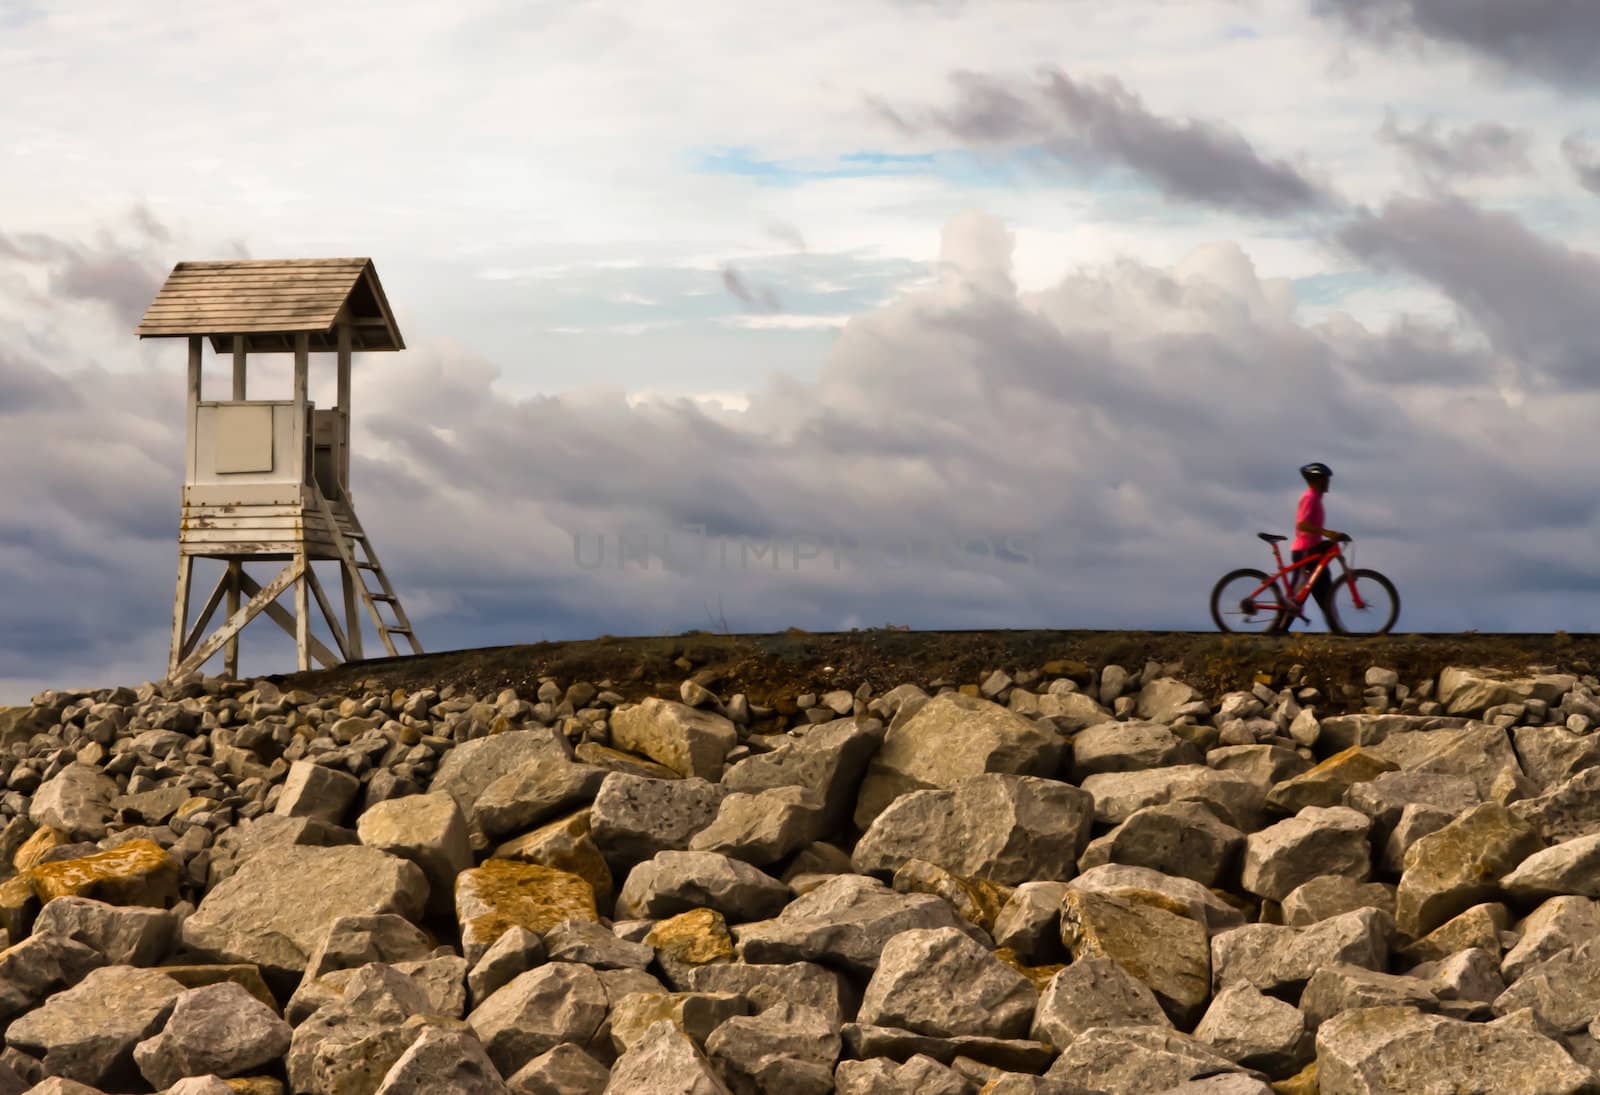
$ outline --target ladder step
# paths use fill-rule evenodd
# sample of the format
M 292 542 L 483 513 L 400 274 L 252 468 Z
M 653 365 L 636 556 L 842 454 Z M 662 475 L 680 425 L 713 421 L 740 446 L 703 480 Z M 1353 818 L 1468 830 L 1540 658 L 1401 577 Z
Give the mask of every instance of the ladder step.
M 379 568 L 376 563 L 358 561 L 355 566 L 359 569 L 374 571 L 378 570 Z
M 413 635 L 412 628 L 397 626 L 388 626 L 384 629 L 391 634 Z
M 376 602 L 398 603 L 398 597 L 385 593 L 369 593 L 370 599 Z

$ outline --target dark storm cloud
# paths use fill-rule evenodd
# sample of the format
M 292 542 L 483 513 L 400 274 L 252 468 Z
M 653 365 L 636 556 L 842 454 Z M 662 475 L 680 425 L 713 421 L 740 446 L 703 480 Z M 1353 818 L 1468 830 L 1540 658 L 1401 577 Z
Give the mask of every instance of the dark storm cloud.
M 1501 330 L 1492 354 L 1451 330 L 1415 321 L 1377 332 L 1348 319 L 1305 324 L 1286 285 L 1259 277 L 1239 246 L 1211 244 L 1170 270 L 1127 260 L 1078 270 L 1042 292 L 1016 292 L 1007 231 L 976 212 L 951 222 L 930 281 L 856 317 L 839 334 L 814 381 L 778 376 L 751 392 L 748 412 L 720 412 L 687 400 L 629 401 L 621 389 L 580 389 L 522 400 L 505 396 L 489 363 L 417 333 L 408 352 L 356 369 L 354 485 L 363 518 L 430 649 L 545 638 L 672 632 L 706 626 L 708 605 L 735 630 L 827 629 L 895 623 L 924 627 L 1203 627 L 1206 591 L 1223 570 L 1266 561 L 1250 533 L 1288 524 L 1304 460 L 1325 459 L 1339 471 L 1329 518 L 1361 537 L 1362 559 L 1401 581 L 1410 629 L 1496 625 L 1461 615 L 1459 592 L 1503 579 L 1496 549 L 1440 553 L 1439 544 L 1484 541 L 1486 518 L 1529 539 L 1570 532 L 1573 500 L 1600 471 L 1600 454 L 1562 440 L 1589 431 L 1600 396 L 1588 391 L 1534 392 L 1519 406 L 1500 397 L 1493 371 L 1503 346 L 1532 338 L 1489 290 L 1450 274 L 1478 325 Z M 174 569 L 177 484 L 181 475 L 182 363 L 163 357 L 161 368 L 46 372 L 43 362 L 6 360 L 0 385 L 42 394 L 0 431 L 0 463 L 14 473 L 0 515 L 0 678 L 99 684 L 158 675 L 163 664 Z M 1437 273 L 1510 249 L 1509 278 L 1588 277 L 1587 258 L 1465 207 L 1416 204 L 1365 216 L 1345 242 L 1373 260 Z M 1536 345 L 1564 379 L 1595 339 L 1568 325 Z M 246 670 L 283 668 L 283 645 L 260 630 L 245 635 Z M 619 538 L 642 533 L 653 549 L 649 565 L 619 564 Z M 132 356 L 131 339 L 107 317 L 103 346 Z M 0 319 L 0 345 L 40 318 Z M 604 542 L 604 564 L 586 566 L 576 548 Z M 1570 628 L 1595 606 L 1574 590 Z
M 1600 150 L 1580 132 L 1567 135 L 1561 146 L 1564 157 L 1580 185 L 1592 193 L 1600 196 Z
M 1409 129 L 1404 128 L 1389 114 L 1378 131 L 1378 139 L 1397 148 L 1426 175 L 1443 179 L 1529 173 L 1531 169 L 1528 153 L 1530 133 L 1494 122 L 1479 122 L 1467 127 L 1443 131 L 1435 118 Z
M 1590 0 L 1313 0 L 1313 11 L 1381 44 L 1435 41 L 1462 48 L 1518 72 L 1525 73 L 1566 88 L 1600 89 L 1600 5 Z
M 951 78 L 956 92 L 953 103 L 915 115 L 879 104 L 872 106 L 879 116 L 907 133 L 939 132 L 973 144 L 1024 146 L 1039 145 L 1065 161 L 1120 167 L 1133 171 L 1171 197 L 1245 213 L 1275 217 L 1328 207 L 1337 203 L 1325 186 L 1291 163 L 1262 154 L 1234 127 L 1222 120 L 1165 117 L 1150 110 L 1138 95 L 1114 78 L 1083 82 L 1054 70 L 1035 86 L 1017 86 L 977 73 L 957 73 Z
M 43 268 L 47 272 L 49 290 L 57 297 L 104 304 L 125 328 L 135 325 L 160 287 L 169 269 L 163 248 L 170 240 L 170 233 L 144 205 L 134 207 L 129 216 L 129 223 L 141 238 L 139 244 L 129 245 L 103 233 L 93 246 L 41 233 L 0 234 L 0 258 L 11 258 Z
M 1600 258 L 1538 235 L 1511 214 L 1486 210 L 1457 196 L 1393 199 L 1378 213 L 1364 212 L 1338 234 L 1340 243 L 1358 257 L 1377 266 L 1404 270 L 1437 286 L 1488 337 L 1495 348 L 1524 367 L 1531 382 L 1592 389 L 1600 386 L 1595 347 L 1600 346 Z

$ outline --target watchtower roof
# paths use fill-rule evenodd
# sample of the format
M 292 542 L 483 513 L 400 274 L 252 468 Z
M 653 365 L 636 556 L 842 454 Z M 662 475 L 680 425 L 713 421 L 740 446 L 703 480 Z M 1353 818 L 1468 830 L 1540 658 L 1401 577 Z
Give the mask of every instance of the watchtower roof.
M 398 351 L 405 346 L 370 257 L 342 258 L 178 262 L 136 328 L 139 337 L 209 336 L 217 353 L 231 352 L 238 337 L 248 352 L 293 352 L 296 334 L 308 334 L 311 351 L 336 351 L 338 322 L 345 321 L 350 325 L 352 351 Z

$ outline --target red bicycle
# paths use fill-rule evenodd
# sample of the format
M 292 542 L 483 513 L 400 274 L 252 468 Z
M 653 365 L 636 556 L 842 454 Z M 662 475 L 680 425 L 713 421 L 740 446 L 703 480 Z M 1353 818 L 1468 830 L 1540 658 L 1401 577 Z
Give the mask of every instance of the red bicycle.
M 1331 587 L 1329 628 L 1336 634 L 1386 634 L 1398 618 L 1400 599 L 1393 582 L 1378 571 L 1352 568 L 1340 547 L 1351 540 L 1347 535 L 1329 544 L 1325 552 L 1285 565 L 1278 544 L 1288 537 L 1258 531 L 1257 536 L 1271 546 L 1278 570 L 1271 575 L 1257 569 L 1240 569 L 1226 574 L 1214 587 L 1210 604 L 1213 620 L 1223 632 L 1284 633 L 1298 620 L 1310 621 L 1302 609 L 1316 579 L 1337 561 L 1342 572 Z

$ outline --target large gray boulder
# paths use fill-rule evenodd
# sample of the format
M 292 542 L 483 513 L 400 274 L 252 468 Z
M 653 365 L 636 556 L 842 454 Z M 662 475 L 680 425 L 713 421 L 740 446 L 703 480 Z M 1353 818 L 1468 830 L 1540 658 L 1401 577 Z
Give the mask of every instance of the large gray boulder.
M 1085 778 L 1079 786 L 1094 797 L 1096 821 L 1109 826 L 1119 825 L 1139 809 L 1176 801 L 1199 801 L 1216 807 L 1218 816 L 1247 834 L 1260 827 L 1268 788 L 1237 772 L 1218 770 L 1202 765 L 1179 765 L 1142 771 L 1098 773 Z
M 876 722 L 862 724 L 853 719 L 839 719 L 815 726 L 803 736 L 772 751 L 745 758 L 730 766 L 722 775 L 721 785 L 733 791 L 752 794 L 784 787 L 802 787 L 812 792 L 822 802 L 823 822 L 828 832 L 838 829 L 850 820 L 859 787 L 869 760 L 882 743 L 886 731 Z
M 1545 841 L 1560 842 L 1600 832 L 1600 766 L 1579 773 L 1540 796 L 1516 802 L 1512 806 L 1513 813 L 1533 826 Z
M 180 919 L 173 911 L 141 906 L 116 906 L 85 897 L 61 896 L 48 902 L 35 920 L 32 931 L 36 934 L 70 938 L 94 948 L 103 956 L 107 965 L 154 966 L 169 954 L 176 943 Z
M 91 946 L 63 936 L 37 933 L 0 952 L 0 1024 L 22 1014 L 52 994 L 83 981 L 90 971 L 105 964 L 104 956 Z
M 612 1069 L 606 1092 L 618 1095 L 731 1095 L 700 1049 L 670 1021 L 662 1020 L 650 1027 L 642 1038 L 618 1059 Z
M 1149 891 L 1168 898 L 1204 927 L 1210 935 L 1244 925 L 1246 921 L 1244 913 L 1218 896 L 1215 892 L 1194 880 L 1166 874 L 1150 868 L 1117 864 L 1109 864 L 1089 869 L 1065 885 L 1069 890 L 1090 890 L 1115 894 L 1125 891 Z
M 1264 994 L 1249 984 L 1236 983 L 1217 993 L 1193 1033 L 1195 1037 L 1238 1064 L 1274 1075 L 1289 1075 L 1305 1064 L 1313 1054 L 1312 1038 L 1301 1011 L 1283 1000 Z
M 1111 863 L 1145 867 L 1168 874 L 1190 878 L 1206 886 L 1215 886 L 1231 875 L 1246 841 L 1244 833 L 1221 819 L 1205 803 L 1183 801 L 1142 808 L 1110 832 L 1088 844 L 1078 863 L 1083 870 Z
M 758 1012 L 790 1004 L 814 1010 L 825 1017 L 835 1030 L 846 1019 L 847 1009 L 853 1012 L 855 991 L 838 971 L 809 962 L 752 964 L 728 962 L 718 962 L 693 968 L 688 975 L 688 988 L 696 992 L 736 994 L 745 997 Z
M 1544 1028 L 1565 1034 L 1572 1034 L 1584 1029 L 1600 1012 L 1600 939 L 1590 938 L 1574 947 L 1560 951 L 1528 970 L 1494 1002 L 1495 1014 L 1506 1015 L 1524 1008 L 1531 1008 Z
M 731 793 L 724 799 L 712 824 L 694 835 L 690 842 L 690 850 L 715 852 L 759 866 L 769 866 L 825 836 L 829 829 L 821 799 L 809 789 L 796 786 L 784 786 L 753 793 Z
M 431 1027 L 422 1031 L 384 1076 L 375 1095 L 411 1095 L 423 1092 L 440 1095 L 506 1095 L 509 1089 L 478 1040 L 468 1032 Z
M 1539 789 L 1523 772 L 1505 729 L 1498 726 L 1470 723 L 1465 727 L 1393 734 L 1370 749 L 1374 755 L 1393 762 L 1404 770 L 1439 773 L 1465 777 L 1472 780 L 1482 800 L 1506 804 L 1533 794 Z
M 1065 955 L 1060 944 L 1059 927 L 1060 904 L 1067 887 L 1064 882 L 1024 882 L 1014 890 L 995 918 L 993 934 L 997 946 L 1009 949 L 1026 963 L 1037 964 L 1060 960 Z
M 699 779 L 664 780 L 613 772 L 602 782 L 590 814 L 591 839 L 613 864 L 640 862 L 666 850 L 686 851 L 694 835 L 714 822 L 723 799 L 731 792 L 725 787 Z
M 982 878 L 1006 884 L 1072 878 L 1077 872 L 1076 861 L 1086 845 L 1093 819 L 1093 800 L 1088 794 L 1063 782 L 1027 776 L 987 774 L 959 779 L 951 788 L 919 791 L 901 796 L 878 815 L 857 845 L 852 859 L 859 872 L 892 872 L 914 858 L 931 862 L 959 876 Z
M 1589 1070 L 1576 1064 L 1557 1041 L 1527 1031 L 1450 1019 L 1405 1007 L 1376 1007 L 1345 1012 L 1323 1024 L 1317 1035 L 1318 1085 L 1323 1095 L 1384 1095 L 1401 1092 L 1452 1091 L 1516 1092 L 1520 1095 L 1568 1095 L 1589 1089 L 1594 1079 Z
M 1095 957 L 1110 958 L 1150 988 L 1174 1022 L 1189 1026 L 1199 1017 L 1210 991 L 1210 956 L 1207 933 L 1202 924 L 1174 908 L 1162 895 L 1137 891 L 1110 893 L 1068 888 L 1061 906 L 1061 938 L 1076 962 Z
M 905 930 L 950 927 L 973 931 L 946 901 L 928 894 L 898 894 L 873 878 L 843 874 L 820 885 L 790 903 L 776 918 L 740 926 L 734 929 L 738 951 L 745 961 L 753 963 L 818 962 L 868 976 L 875 970 L 885 944 Z
M 1348 1011 L 1384 1006 L 1406 1006 L 1428 1011 L 1438 1010 L 1439 997 L 1429 982 L 1417 977 L 1396 975 L 1344 964 L 1333 964 L 1318 970 L 1308 981 L 1301 997 L 1299 1006 L 1308 1028 L 1314 1031 L 1331 1018 Z
M 564 1043 L 533 1059 L 507 1079 L 510 1090 L 518 1095 L 603 1095 L 610 1078 L 609 1070 L 592 1056 L 576 1045 Z
M 1017 714 L 992 702 L 951 692 L 932 697 L 904 722 L 896 720 L 869 766 L 859 796 L 853 820 L 864 830 L 895 798 L 912 791 L 951 787 L 964 777 L 989 773 L 1004 773 L 1050 777 L 1057 775 L 1066 751 L 1066 742 L 1052 727 Z
M 291 764 L 273 813 L 282 817 L 306 817 L 339 826 L 361 788 L 360 781 L 348 772 L 306 760 L 298 760 Z
M 571 963 L 550 963 L 521 974 L 489 996 L 470 1013 L 467 1022 L 503 1076 L 510 1076 L 536 1057 L 565 1042 L 586 1045 L 595 1037 L 608 1013 L 608 997 L 599 976 L 589 967 Z
M 226 981 L 185 991 L 176 997 L 171 1013 L 160 1032 L 134 1046 L 134 1059 L 144 1077 L 157 1089 L 168 1087 L 187 1076 L 233 1077 L 268 1066 L 286 1054 L 291 1044 L 292 1028 L 269 1007 L 236 982 Z
M 12 1022 L 6 1032 L 7 1044 L 42 1059 L 46 1073 L 102 1088 L 127 1090 L 125 1086 L 139 1082 L 134 1060 L 135 1045 L 159 1030 L 184 987 L 175 980 L 156 971 L 123 966 L 94 969 L 77 984 L 48 998 L 42 1005 Z
M 1307 929 L 1265 924 L 1250 924 L 1221 933 L 1212 938 L 1212 977 L 1217 991 L 1242 982 L 1269 994 L 1294 997 L 1319 969 L 1338 962 L 1375 970 L 1386 969 L 1394 927 L 1393 919 L 1378 909 L 1363 909 L 1327 919 Z
M 802 1005 L 782 1003 L 752 1016 L 735 1016 L 722 1023 L 705 1042 L 707 1053 L 718 1070 L 735 1092 L 782 1092 L 786 1095 L 827 1095 L 834 1090 L 833 1072 L 843 1046 L 836 1025 L 820 1012 Z
M 455 876 L 475 865 L 467 822 L 454 797 L 442 792 L 405 796 L 376 803 L 363 812 L 357 822 L 357 833 L 362 844 L 413 862 L 421 869 L 429 885 L 429 913 L 436 916 L 447 915 L 453 911 L 453 892 Z
M 1545 901 L 1516 926 L 1517 941 L 1505 954 L 1499 968 L 1508 982 L 1515 981 L 1532 968 L 1562 950 L 1580 945 L 1591 938 L 1600 937 L 1600 901 L 1562 894 Z
M 617 898 L 617 915 L 619 919 L 666 918 L 701 907 L 715 909 L 732 922 L 758 921 L 778 914 L 793 896 L 789 887 L 745 862 L 712 852 L 692 851 L 664 851 L 632 869 Z
M 1068 1081 L 1104 1095 L 1145 1095 L 1175 1087 L 1186 1081 L 1239 1071 L 1239 1067 L 1199 1040 L 1168 1028 L 1152 1027 L 1092 1028 L 1074 1040 L 1050 1068 L 1046 1076 Z
M 1199 765 L 1205 758 L 1196 746 L 1178 737 L 1163 722 L 1116 722 L 1112 721 L 1089 727 L 1079 732 L 1072 740 L 1073 778 L 1080 781 L 1091 775 L 1109 772 L 1140 771 L 1175 765 Z
M 1569 840 L 1530 855 L 1500 881 L 1501 889 L 1515 898 L 1528 901 L 1559 895 L 1571 895 L 1589 898 L 1600 898 L 1600 833 Z
M 1397 893 L 1396 922 L 1402 934 L 1418 939 L 1458 913 L 1493 896 L 1500 879 L 1544 846 L 1534 828 L 1494 802 L 1487 802 L 1461 815 L 1456 821 L 1417 841 L 1407 852 Z
M 537 762 L 559 763 L 572 760 L 572 747 L 565 737 L 548 729 L 541 728 L 503 732 L 459 743 L 444 754 L 429 786 L 429 791 L 448 793 L 454 797 L 464 816 L 471 819 L 476 801 L 486 788 L 502 777 Z
M 391 966 L 374 963 L 351 973 L 342 999 L 323 1005 L 294 1029 L 285 1065 L 291 1089 L 304 1095 L 344 1095 L 351 1092 L 376 1091 L 386 1073 L 425 1029 L 430 1002 L 419 986 Z
M 1440 672 L 1437 697 L 1449 715 L 1456 716 L 1480 715 L 1489 707 L 1535 698 L 1554 705 L 1576 684 L 1576 677 L 1566 674 L 1540 674 L 1520 677 L 1502 670 L 1478 667 L 1447 667 Z
M 1171 1023 L 1150 988 L 1110 958 L 1090 957 L 1070 964 L 1055 975 L 1040 995 L 1030 1036 L 1062 1051 L 1088 1029 L 1130 1026 L 1153 1027 L 1170 1027 Z
M 105 836 L 107 823 L 114 814 L 113 804 L 119 793 L 116 782 L 94 766 L 73 762 L 35 789 L 29 803 L 28 815 L 35 824 L 56 828 L 76 840 L 95 841 Z
M 637 704 L 619 706 L 610 714 L 611 743 L 618 748 L 643 755 L 685 776 L 717 781 L 722 774 L 726 756 L 739 741 L 733 722 L 721 715 L 657 697 L 649 697 Z
M 1008 1038 L 1025 1037 L 1032 1021 L 1038 994 L 1029 981 L 959 930 L 947 928 L 906 931 L 892 938 L 884 948 L 862 1000 L 858 1022 L 895 1027 L 937 1037 L 968 1035 Z
M 414 863 L 362 846 L 331 847 L 289 846 L 263 851 L 245 862 L 235 874 L 207 894 L 194 914 L 185 921 L 181 932 L 185 945 L 198 956 L 214 962 L 250 962 L 260 966 L 264 975 L 282 982 L 298 978 L 333 922 L 343 916 L 395 913 L 413 921 L 421 915 L 429 894 L 426 878 Z
M 1336 874 L 1362 882 L 1371 872 L 1370 821 L 1364 814 L 1347 807 L 1322 808 L 1310 806 L 1291 817 L 1250 835 L 1246 842 L 1241 882 L 1245 890 L 1279 902 L 1297 887 L 1314 878 Z
M 1158 677 L 1143 682 L 1136 700 L 1136 713 L 1139 718 L 1160 723 L 1169 723 L 1181 714 L 1183 708 L 1202 699 L 1199 693 L 1187 683 L 1172 677 Z
M 475 801 L 471 818 L 472 827 L 493 839 L 531 828 L 544 822 L 587 805 L 592 802 L 608 772 L 606 768 L 564 759 L 540 758 L 502 776 L 486 787 Z

